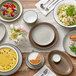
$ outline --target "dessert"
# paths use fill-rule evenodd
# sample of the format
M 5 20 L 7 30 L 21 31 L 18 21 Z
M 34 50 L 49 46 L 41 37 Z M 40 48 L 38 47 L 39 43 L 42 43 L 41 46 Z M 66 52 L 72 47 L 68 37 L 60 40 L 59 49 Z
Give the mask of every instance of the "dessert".
M 41 61 L 41 57 L 39 53 L 33 52 L 35 53 L 31 53 L 28 58 L 29 62 L 34 65 L 36 65 L 40 63 Z

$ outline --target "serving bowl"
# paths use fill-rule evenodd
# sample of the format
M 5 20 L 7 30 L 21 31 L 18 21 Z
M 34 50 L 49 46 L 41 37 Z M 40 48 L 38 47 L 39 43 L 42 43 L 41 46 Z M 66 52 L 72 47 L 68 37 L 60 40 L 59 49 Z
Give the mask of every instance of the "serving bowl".
M 60 20 L 58 18 L 57 12 L 59 7 L 63 5 L 72 5 L 76 6 L 76 1 L 72 0 L 74 1 L 70 0 L 64 0 L 66 1 L 62 1 L 57 4 L 54 9 L 54 17 L 57 23 L 66 28 L 71 28 L 76 27 L 76 25 L 70 26 L 66 26 L 60 22 Z
M 14 60 L 14 61 L 11 62 L 14 62 L 15 61 L 14 65 L 12 66 L 12 63 L 9 63 L 11 61 L 10 58 L 9 58 L 9 60 L 8 60 L 8 64 L 9 64 L 8 66 L 11 64 L 11 67 L 10 68 L 6 66 L 6 68 L 9 68 L 8 70 L 7 69 L 3 71 L 1 69 L 0 72 L 6 73 L 5 72 L 9 72 L 12 71 L 17 65 L 18 64 L 18 54 L 15 48 L 12 47 L 7 45 L 0 46 L 0 50 L 2 49 L 4 52 L 2 52 L 0 51 L 0 55 L 1 53 L 5 55 L 5 53 L 9 55 L 6 55 L 6 57 L 10 57 L 10 55 L 13 55 L 14 54 L 14 57 L 15 57 L 16 54 L 16 57 L 17 58 L 16 61 L 14 60 L 14 58 L 12 59 L 12 57 L 11 58 L 12 60 Z M 5 57 L 4 56 L 2 57 L 3 58 L 3 60 L 5 60 Z M 9 50 L 9 52 L 6 51 L 6 50 Z M 10 52 L 10 50 L 12 50 L 12 52 Z M 5 49 L 7 49 L 5 50 Z M 13 53 L 11 54 L 11 53 Z M 14 53 L 15 53 L 15 54 Z M 10 60 L 10 61 L 9 60 Z M 4 62 L 4 61 L 3 62 Z
M 17 17 L 10 19 L 9 20 L 4 18 L 0 15 L 0 20 L 4 21 L 5 22 L 12 22 L 18 19 L 18 17 L 19 19 L 22 14 L 23 10 L 21 3 L 17 0 L 13 0 L 11 1 L 10 2 L 14 1 L 12 2 L 15 2 L 17 4 L 20 10 L 19 12 L 18 10 L 19 14 L 18 13 Z M 0 2 L 0 6 L 4 3 L 10 1 L 8 0 L 1 0 Z

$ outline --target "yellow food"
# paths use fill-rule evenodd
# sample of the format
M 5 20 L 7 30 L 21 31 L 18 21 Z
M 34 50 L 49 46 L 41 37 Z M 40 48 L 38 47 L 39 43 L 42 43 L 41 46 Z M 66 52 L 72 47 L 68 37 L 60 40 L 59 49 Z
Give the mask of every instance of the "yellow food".
M 18 58 L 16 52 L 12 49 L 7 47 L 4 47 L 0 48 L 0 71 L 8 71 L 12 69 L 16 66 Z

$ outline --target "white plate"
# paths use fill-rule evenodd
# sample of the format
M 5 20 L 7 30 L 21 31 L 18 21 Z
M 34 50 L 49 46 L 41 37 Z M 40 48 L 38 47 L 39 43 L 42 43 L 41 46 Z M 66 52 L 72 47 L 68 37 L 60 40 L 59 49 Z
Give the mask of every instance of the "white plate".
M 25 60 L 27 66 L 32 69 L 38 69 L 42 67 L 44 63 L 44 58 L 41 54 L 42 60 L 40 64 L 41 65 L 34 66 L 30 64 L 28 60 L 28 55 Z
M 76 35 L 76 30 L 74 30 L 70 32 L 64 37 L 63 44 L 63 46 L 66 52 L 70 55 L 74 57 L 76 57 L 76 54 L 70 50 L 70 47 L 69 49 L 71 39 L 69 38 L 71 34 L 72 35 Z
M 6 29 L 4 25 L 5 24 L 0 23 L 0 41 L 4 38 L 6 30 Z
M 6 72 L 0 72 L 0 75 L 4 75 L 7 76 L 13 74 L 17 71 L 19 71 L 17 70 L 21 67 L 22 61 L 22 55 L 19 49 L 15 46 L 11 44 L 4 44 L 0 45 L 1 46 L 8 46 L 13 48 L 17 50 L 16 51 L 18 54 L 18 62 L 15 68 L 10 71 Z
M 32 37 L 35 43 L 36 43 L 43 46 L 48 45 L 54 40 L 55 35 L 54 31 L 51 27 L 47 25 L 42 24 L 38 26 L 33 30 L 32 35 Z
M 60 2 L 55 6 L 54 13 L 54 17 L 57 22 L 58 23 L 62 26 L 67 28 L 71 28 L 76 27 L 76 25 L 72 26 L 64 26 L 60 21 L 58 18 L 57 12 L 59 7 L 66 4 L 66 5 L 70 4 L 76 6 L 76 1 L 74 0 L 65 0 Z
M 0 20 L 1 20 L 5 22 L 12 22 L 18 19 L 21 15 L 23 11 L 23 9 L 21 3 L 17 0 L 12 0 L 15 1 L 20 7 L 20 14 L 15 18 L 11 20 L 9 20 L 5 19 L 0 16 Z M 1 2 L 0 0 L 0 4 L 5 1 L 7 0 L 2 0 Z

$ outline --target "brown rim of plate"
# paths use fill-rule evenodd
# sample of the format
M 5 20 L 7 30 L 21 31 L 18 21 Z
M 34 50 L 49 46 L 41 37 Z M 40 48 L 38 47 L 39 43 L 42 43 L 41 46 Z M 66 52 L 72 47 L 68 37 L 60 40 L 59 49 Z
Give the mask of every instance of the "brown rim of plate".
M 58 32 L 56 28 L 51 24 L 46 22 L 41 22 L 43 23 L 39 23 L 32 27 L 32 29 L 30 31 L 29 35 L 29 39 L 33 46 L 37 47 L 35 48 L 43 49 L 47 49 L 51 47 L 57 42 L 58 38 Z M 55 37 L 53 41 L 53 42 L 48 45 L 44 46 L 39 45 L 33 41 L 32 37 L 32 33 L 35 28 L 40 25 L 43 25 L 41 24 L 45 24 L 49 26 L 53 29 L 55 33 Z
M 56 72 L 57 74 L 59 74 L 59 75 L 69 75 L 73 71 L 73 65 L 72 62 L 70 59 L 65 53 L 58 50 L 54 50 L 50 52 L 48 56 L 48 61 L 52 69 L 53 69 L 54 72 Z M 62 58 L 61 58 L 62 60 L 61 60 L 61 63 L 59 62 L 59 63 L 55 63 L 52 61 L 52 57 L 54 54 L 59 54 L 59 55 L 62 55 Z M 65 71 L 66 69 L 65 69 L 65 65 L 62 65 L 61 63 L 63 63 L 63 61 L 65 61 L 64 59 L 66 59 L 67 63 L 69 64 L 70 70 L 68 69 L 69 71 L 68 72 L 67 71 L 66 72 L 63 72 L 63 71 Z M 59 69 L 57 70 L 58 67 L 61 68 L 59 72 Z M 61 67 L 63 66 L 64 68 L 62 69 Z M 63 59 L 63 57 L 65 58 Z M 59 65 L 57 66 L 57 64 Z M 60 65 L 59 64 L 60 63 Z M 63 60 L 63 61 L 62 60 Z M 62 71 L 62 72 L 61 72 Z

